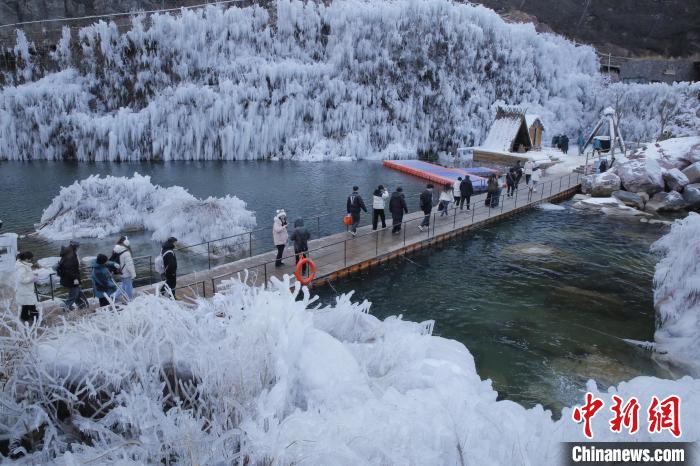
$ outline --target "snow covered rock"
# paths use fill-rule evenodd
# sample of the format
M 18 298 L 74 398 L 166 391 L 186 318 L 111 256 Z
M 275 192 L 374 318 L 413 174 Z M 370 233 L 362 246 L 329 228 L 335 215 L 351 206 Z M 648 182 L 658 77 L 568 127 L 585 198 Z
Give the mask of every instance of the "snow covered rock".
M 150 177 L 135 173 L 132 178 L 107 176 L 103 178 L 94 175 L 63 188 L 44 211 L 37 229 L 40 235 L 53 240 L 60 240 L 84 237 L 101 238 L 130 230 L 151 230 L 153 240 L 162 241 L 173 235 L 184 245 L 195 244 L 218 238 L 227 237 L 252 230 L 255 226 L 254 214 L 246 209 L 246 203 L 236 197 L 197 199 L 181 187 L 166 188 L 150 183 Z M 214 244 L 214 254 L 222 253 L 244 247 L 247 240 L 240 238 L 231 238 Z M 206 245 L 198 250 L 206 251 Z
M 625 207 L 625 204 L 621 201 L 614 197 L 600 198 L 594 197 L 589 198 L 581 200 L 573 204 L 573 207 L 582 210 L 595 211 L 599 211 L 603 208 L 614 208 Z
M 643 197 L 638 194 L 625 191 L 619 190 L 612 193 L 612 196 L 623 202 L 626 205 L 632 207 L 636 209 L 643 209 L 646 201 Z
M 267 464 L 274 456 L 276 464 L 406 464 L 557 465 L 562 441 L 583 441 L 582 426 L 571 421 L 572 408 L 565 408 L 558 422 L 540 406 L 528 409 L 508 400 L 499 401 L 490 381 L 480 379 L 470 352 L 461 343 L 432 335 L 432 321 L 413 323 L 391 316 L 382 321 L 369 314 L 370 302 L 352 303 L 349 295 L 338 296 L 335 305 L 318 308 L 306 290 L 290 290 L 288 281 L 272 283 L 267 290 L 230 281 L 225 292 L 191 306 L 154 296 L 141 296 L 118 311 L 106 308 L 84 319 L 71 320 L 46 332 L 28 333 L 24 325 L 11 326 L 0 341 L 0 350 L 14 362 L 4 374 L 0 416 L 6 438 L 16 440 L 33 431 L 42 442 L 16 463 L 23 464 L 114 464 L 236 464 L 244 457 L 252 464 Z M 643 400 L 675 394 L 683 399 L 683 419 L 700 418 L 700 381 L 687 377 L 677 381 L 638 377 L 601 392 L 591 380 L 586 388 L 610 406 L 612 395 Z M 642 428 L 634 437 L 610 432 L 608 416 L 596 416 L 591 422 L 597 441 L 666 440 L 665 434 L 652 435 Z M 700 440 L 700 424 L 683 423 L 683 441 Z M 71 415 L 59 421 L 51 415 L 55 400 Z M 88 414 L 79 400 L 91 406 Z
M 700 182 L 700 161 L 698 161 L 685 168 L 682 173 L 687 177 L 689 183 L 696 183 Z
M 672 191 L 670 192 L 661 192 L 654 195 L 645 205 L 645 210 L 650 212 L 663 211 L 677 211 L 682 210 L 686 207 L 686 203 L 682 195 L 676 191 Z
M 688 207 L 692 209 L 696 209 L 700 208 L 700 183 L 696 183 L 694 184 L 690 184 L 685 187 L 683 191 L 683 197 Z
M 652 245 L 652 251 L 664 255 L 656 266 L 654 278 L 654 303 L 657 315 L 657 330 L 655 334 L 656 350 L 662 357 L 691 370 L 695 376 L 700 376 L 700 268 L 697 261 L 700 256 L 700 215 L 692 212 L 686 218 L 676 221 L 668 233 Z
M 657 161 L 649 156 L 642 159 L 634 159 L 627 161 L 615 166 L 614 170 L 620 178 L 621 183 L 625 190 L 632 192 L 638 192 L 642 191 L 651 195 L 664 190 L 665 186 L 662 170 Z
M 668 189 L 679 192 L 682 192 L 684 187 L 690 182 L 687 176 L 677 168 L 673 168 L 668 170 L 663 173 L 663 178 L 665 182 Z
M 603 173 L 594 175 L 589 175 L 584 178 L 582 185 L 582 191 L 586 194 L 590 193 L 593 197 L 609 197 L 614 192 L 620 189 L 621 180 L 616 174 L 611 171 L 608 171 Z

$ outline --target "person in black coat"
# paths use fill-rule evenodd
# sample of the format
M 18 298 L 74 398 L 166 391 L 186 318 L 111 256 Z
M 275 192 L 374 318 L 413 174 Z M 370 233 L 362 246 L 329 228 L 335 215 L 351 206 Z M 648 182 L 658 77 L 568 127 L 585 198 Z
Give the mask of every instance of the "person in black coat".
M 566 155 L 568 152 L 569 144 L 569 140 L 568 136 L 564 135 L 561 135 L 559 139 L 559 146 L 564 154 Z
M 397 187 L 395 192 L 391 196 L 389 203 L 389 209 L 392 216 L 392 233 L 396 234 L 401 231 L 402 221 L 404 213 L 409 213 L 403 192 L 402 187 Z
M 84 296 L 81 296 L 81 283 L 80 260 L 77 252 L 79 247 L 79 243 L 75 241 L 71 241 L 69 245 L 61 248 L 60 255 L 61 257 L 55 270 L 60 278 L 60 285 L 68 289 L 68 296 L 65 302 L 66 309 L 70 310 L 75 303 L 81 308 L 87 307 L 87 302 Z
M 424 231 L 424 227 L 429 227 L 430 223 L 430 216 L 432 211 L 433 205 L 432 206 L 433 198 L 433 184 L 428 184 L 425 190 L 421 193 L 420 198 L 420 207 L 424 214 L 424 218 L 422 222 L 419 226 L 420 231 Z
M 177 267 L 177 260 L 174 249 L 175 249 L 177 240 L 175 237 L 170 237 L 162 244 L 161 255 L 163 259 L 164 273 L 162 274 L 162 278 L 173 293 L 176 287 Z
M 469 176 L 467 174 L 460 184 L 460 192 L 461 196 L 459 205 L 462 210 L 466 200 L 467 210 L 470 210 L 470 199 L 474 191 L 473 185 L 471 181 Z
M 519 183 L 522 178 L 524 170 L 523 169 L 522 163 L 519 159 L 514 167 L 515 177 L 515 181 L 514 185 L 515 189 L 517 189 L 519 185 Z
M 356 236 L 356 231 L 358 226 L 360 222 L 360 214 L 361 210 L 367 213 L 367 210 L 363 200 L 358 191 L 360 189 L 356 186 L 354 186 L 351 195 L 348 196 L 347 203 L 347 213 L 351 215 L 352 221 L 350 232 L 353 236 Z
M 515 190 L 516 176 L 516 172 L 514 168 L 511 168 L 508 172 L 506 176 L 507 196 L 510 197 L 512 196 Z
M 311 237 L 310 233 L 304 225 L 304 222 L 302 218 L 295 219 L 294 225 L 295 229 L 290 236 L 290 240 L 293 242 L 296 259 L 296 263 L 300 262 L 301 258 L 306 257 L 306 253 L 308 250 L 308 242 Z

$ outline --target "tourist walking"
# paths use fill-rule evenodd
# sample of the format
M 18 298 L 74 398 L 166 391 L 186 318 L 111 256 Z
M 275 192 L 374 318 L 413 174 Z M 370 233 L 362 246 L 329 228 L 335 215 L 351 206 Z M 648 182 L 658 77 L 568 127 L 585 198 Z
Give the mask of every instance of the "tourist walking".
M 579 155 L 583 155 L 584 150 L 585 140 L 582 134 L 580 132 L 577 140 L 578 148 Z
M 534 164 L 532 160 L 529 160 L 525 162 L 524 169 L 524 173 L 527 187 L 528 185 L 529 187 L 531 180 L 534 167 Z
M 397 187 L 395 192 L 391 196 L 389 203 L 389 207 L 392 217 L 392 233 L 396 234 L 401 231 L 403 215 L 408 213 L 408 209 L 402 187 Z
M 119 266 L 114 262 L 110 261 L 106 255 L 102 254 L 98 254 L 97 258 L 93 262 L 91 266 L 91 278 L 94 296 L 98 298 L 100 307 L 107 306 L 110 304 L 109 298 L 116 293 L 117 287 L 111 275 L 119 270 Z
M 516 190 L 517 189 L 522 178 L 523 174 L 523 170 L 522 161 L 518 160 L 514 168 L 515 172 L 514 186 Z
M 385 202 L 389 197 L 389 192 L 380 184 L 373 194 L 373 221 L 372 219 L 373 230 L 376 230 L 378 225 L 378 220 L 381 218 L 382 229 L 386 228 L 385 206 Z
M 119 275 L 121 279 L 117 292 L 114 296 L 115 301 L 122 297 L 128 301 L 133 300 L 133 284 L 136 274 L 130 243 L 126 236 L 121 236 L 113 249 L 113 253 L 109 260 L 117 264 L 119 268 Z
M 606 158 L 601 158 L 600 161 L 599 168 L 599 172 L 602 173 L 606 172 L 608 168 L 608 163 Z
M 352 223 L 349 231 L 352 236 L 356 236 L 357 228 L 360 222 L 360 215 L 361 211 L 367 212 L 367 210 L 364 202 L 358 191 L 360 189 L 356 186 L 354 186 L 352 192 L 348 197 L 347 202 L 347 213 L 351 215 L 352 219 Z
M 80 308 L 84 308 L 88 305 L 87 300 L 81 290 L 80 262 L 78 254 L 79 243 L 75 241 L 71 241 L 69 245 L 61 248 L 60 259 L 56 267 L 56 271 L 60 279 L 60 285 L 68 290 L 68 295 L 64 304 L 67 311 L 71 310 L 74 304 Z
M 458 177 L 453 186 L 453 193 L 455 208 L 460 204 L 461 196 L 461 190 L 460 188 L 462 180 L 463 180 L 462 177 Z
M 285 247 L 288 240 L 288 225 L 286 213 L 283 209 L 278 209 L 274 218 L 273 223 L 272 231 L 274 243 L 277 249 L 277 253 L 275 265 L 277 267 L 284 265 L 282 261 L 282 258 Z
M 453 190 L 451 185 L 445 184 L 442 191 L 440 194 L 439 199 L 439 205 L 438 210 L 441 211 L 440 217 L 449 215 L 448 214 L 449 205 L 453 198 Z
M 496 199 L 499 186 L 498 177 L 493 173 L 488 177 L 487 186 L 487 195 L 485 201 L 485 205 L 489 207 L 495 207 L 499 201 Z
M 38 314 L 37 305 L 38 303 L 35 291 L 35 284 L 37 280 L 37 275 L 33 270 L 33 253 L 29 251 L 24 252 L 20 252 L 17 256 L 15 271 L 15 302 L 19 311 L 20 319 L 25 322 L 32 324 L 38 319 Z
M 419 227 L 419 231 L 424 231 L 425 227 L 429 227 L 430 223 L 430 218 L 432 210 L 433 194 L 433 185 L 429 183 L 424 191 L 420 195 L 419 201 L 420 203 L 420 208 L 424 214 L 424 218 Z
M 301 259 L 307 257 L 308 247 L 308 242 L 311 237 L 310 233 L 304 225 L 304 222 L 302 218 L 297 218 L 294 223 L 294 230 L 291 235 L 290 238 L 294 245 L 296 263 L 298 264 Z
M 169 237 L 162 245 L 160 257 L 162 261 L 162 267 L 161 278 L 175 297 L 175 291 L 177 279 L 177 260 L 175 250 L 177 239 L 174 237 Z M 166 294 L 167 292 L 165 286 L 161 290 L 161 294 Z
M 511 168 L 506 175 L 507 197 L 511 197 L 515 190 L 516 174 L 515 169 Z
M 461 181 L 460 186 L 460 209 L 462 210 L 466 200 L 467 210 L 470 210 L 470 198 L 474 192 L 473 185 L 470 179 L 470 176 L 466 175 L 464 180 Z

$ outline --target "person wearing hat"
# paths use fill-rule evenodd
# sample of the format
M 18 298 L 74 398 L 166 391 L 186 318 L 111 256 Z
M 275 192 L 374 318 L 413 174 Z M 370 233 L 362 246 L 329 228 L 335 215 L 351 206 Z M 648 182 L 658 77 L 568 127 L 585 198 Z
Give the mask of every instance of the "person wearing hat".
M 389 203 L 389 207 L 392 217 L 392 233 L 396 234 L 401 231 L 402 221 L 404 213 L 408 214 L 408 209 L 402 187 L 397 187 L 395 192 L 391 196 Z
M 286 213 L 283 209 L 278 209 L 274 218 L 272 230 L 274 243 L 277 249 L 277 253 L 275 265 L 278 267 L 284 265 L 282 261 L 283 252 L 289 237 L 288 232 L 288 225 Z
M 93 291 L 94 295 L 99 301 L 100 307 L 108 306 L 110 303 L 108 298 L 117 291 L 117 287 L 111 275 L 119 270 L 119 266 L 114 262 L 110 261 L 106 255 L 99 253 L 91 267 L 91 279 L 93 286 Z
M 365 204 L 359 192 L 359 186 L 353 186 L 352 193 L 347 197 L 346 207 L 347 213 L 351 215 L 352 223 L 350 226 L 349 233 L 354 237 L 357 233 L 357 228 L 360 222 L 360 211 L 368 212 L 367 211 Z
M 136 273 L 130 243 L 127 236 L 121 236 L 114 247 L 112 255 L 110 259 L 114 263 L 118 264 L 121 278 L 121 282 L 118 290 L 114 297 L 115 301 L 122 296 L 129 301 L 133 299 L 133 281 L 136 277 Z
M 80 261 L 78 255 L 79 242 L 75 241 L 71 241 L 69 245 L 61 247 L 60 259 L 56 267 L 56 271 L 60 279 L 60 285 L 68 290 L 68 296 L 65 302 L 66 310 L 71 310 L 73 305 L 76 304 L 82 308 L 87 306 L 87 302 L 81 294 L 81 284 Z
M 170 237 L 162 244 L 161 254 L 163 261 L 164 271 L 162 275 L 162 278 L 173 293 L 176 287 L 177 265 L 177 259 L 174 251 L 177 240 L 175 237 Z
M 31 324 L 38 318 L 37 303 L 38 305 L 35 289 L 35 283 L 38 277 L 32 268 L 33 253 L 29 251 L 18 253 L 16 264 L 16 271 L 15 275 L 16 283 L 15 302 L 20 311 L 20 319 Z
M 373 231 L 377 229 L 378 223 L 379 218 L 381 218 L 382 225 L 382 229 L 386 228 L 385 206 L 385 202 L 389 195 L 388 191 L 380 184 L 373 194 L 373 219 L 372 223 L 373 227 Z

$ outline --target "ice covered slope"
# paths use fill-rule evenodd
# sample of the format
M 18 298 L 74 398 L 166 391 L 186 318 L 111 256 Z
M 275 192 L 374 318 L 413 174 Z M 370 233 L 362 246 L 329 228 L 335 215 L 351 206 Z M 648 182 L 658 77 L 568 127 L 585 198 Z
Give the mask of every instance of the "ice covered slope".
M 80 30 L 78 38 L 66 35 L 54 56 L 61 71 L 48 73 L 32 62 L 28 43 L 21 37 L 17 49 L 27 65 L 9 79 L 19 85 L 5 87 L 0 94 L 0 158 L 77 158 L 81 160 L 173 159 L 252 159 L 274 156 L 305 159 L 382 156 L 389 146 L 415 149 L 444 149 L 454 143 L 480 143 L 495 110 L 490 107 L 496 100 L 545 106 L 559 118 L 550 129 L 578 126 L 584 106 L 580 97 L 586 94 L 598 67 L 592 48 L 578 47 L 558 36 L 537 34 L 531 25 L 506 24 L 496 13 L 483 7 L 440 0 L 359 1 L 309 2 L 279 0 L 272 20 L 267 10 L 257 7 L 223 9 L 216 7 L 153 17 L 152 23 L 135 19 L 132 30 L 121 36 L 113 24 L 102 23 Z
M 193 245 L 208 241 L 251 231 L 256 225 L 254 213 L 246 209 L 246 203 L 235 196 L 216 198 L 198 199 L 181 187 L 177 186 L 167 188 L 152 184 L 149 177 L 135 173 L 132 178 L 94 175 L 63 188 L 44 211 L 37 229 L 40 235 L 53 240 L 71 239 L 84 237 L 101 238 L 111 235 L 116 237 L 121 232 L 133 230 L 150 230 L 154 240 L 163 241 L 172 236 L 176 237 L 182 245 Z M 214 244 L 214 254 L 226 252 L 248 243 L 231 238 Z M 204 244 L 203 251 L 207 250 Z
M 543 116 L 548 134 L 566 132 L 575 138 L 578 131 L 588 129 L 604 106 L 620 101 L 627 140 L 649 139 L 661 131 L 654 104 L 667 97 L 697 106 L 685 86 L 635 87 L 632 100 L 625 98 L 632 89 L 602 87 L 596 56 L 590 47 L 577 47 L 560 36 L 536 33 L 531 24 L 506 24 L 496 13 L 484 7 L 441 0 L 303 2 L 295 0 L 279 0 L 271 5 L 274 15 L 259 6 L 223 9 L 216 6 L 135 20 L 131 30 L 121 35 L 114 24 L 102 22 L 73 33 L 66 32 L 53 57 L 55 64 L 50 72 L 34 60 L 27 38 L 20 34 L 15 50 L 20 66 L 16 73 L 4 75 L 11 84 L 0 91 L 0 158 L 25 159 L 133 160 L 138 159 L 257 159 L 274 156 L 307 160 L 406 156 L 420 150 L 442 151 L 459 144 L 480 144 L 495 113 L 495 102 L 518 105 Z M 674 124 L 674 116 L 666 127 L 686 128 Z
M 670 361 L 684 367 L 696 376 L 700 376 L 700 215 L 692 212 L 686 218 L 677 221 L 671 226 L 671 231 L 653 245 L 651 249 L 664 255 L 657 265 L 654 277 L 654 300 L 657 313 L 657 330 L 655 334 L 656 348 L 659 353 Z
M 509 401 L 498 401 L 489 381 L 481 381 L 469 351 L 460 343 L 431 335 L 432 321 L 417 324 L 392 317 L 382 321 L 368 314 L 370 303 L 352 303 L 349 295 L 340 296 L 334 306 L 317 308 L 307 294 L 290 293 L 288 280 L 263 291 L 234 282 L 231 289 L 191 309 L 180 303 L 151 296 L 140 297 L 120 311 L 103 310 L 88 319 L 71 322 L 38 335 L 28 335 L 24 324 L 0 341 L 0 348 L 11 362 L 1 396 L 0 422 L 13 440 L 38 427 L 45 442 L 21 463 L 78 464 L 97 461 L 102 464 L 249 464 L 309 465 L 408 464 L 559 465 L 560 440 L 583 440 L 582 427 L 572 422 L 570 409 L 565 409 L 561 420 L 555 422 L 542 407 L 528 409 Z M 609 405 L 613 394 L 637 396 L 644 406 L 655 395 L 663 398 L 673 393 L 682 397 L 683 441 L 698 440 L 700 424 L 691 421 L 700 417 L 700 381 L 688 378 L 676 381 L 639 377 L 601 394 L 591 382 L 588 387 Z M 601 413 L 592 421 L 596 441 L 630 440 L 629 435 L 610 433 L 607 413 Z M 73 417 L 55 421 L 51 400 L 64 400 Z M 633 441 L 672 440 L 670 433 L 649 434 L 643 425 Z

